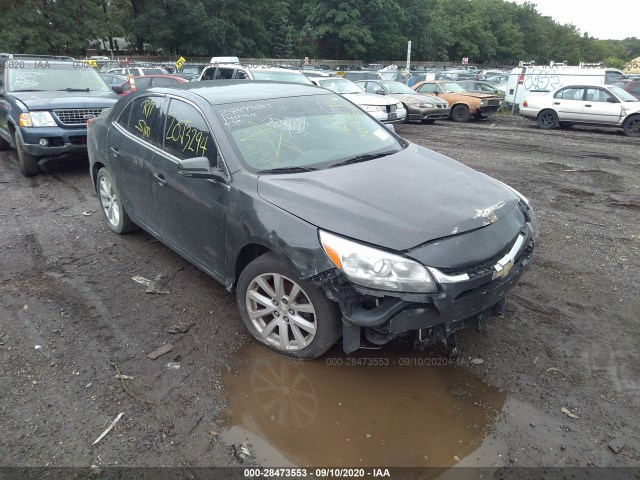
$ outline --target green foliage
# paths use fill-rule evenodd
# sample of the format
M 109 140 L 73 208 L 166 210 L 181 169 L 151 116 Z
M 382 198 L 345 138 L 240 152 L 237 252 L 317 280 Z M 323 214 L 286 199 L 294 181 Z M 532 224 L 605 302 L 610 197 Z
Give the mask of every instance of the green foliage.
M 538 64 L 566 61 L 570 63 L 603 61 L 606 65 L 620 68 L 630 59 L 640 56 L 640 39 L 633 37 L 620 41 L 595 39 L 571 24 L 562 25 L 538 13 L 534 4 L 529 2 L 520 5 L 504 0 L 74 0 L 0 0 L 0 50 L 10 52 L 80 54 L 99 38 L 108 42 L 113 36 L 125 36 L 139 51 L 159 51 L 173 55 L 236 55 L 242 57 L 297 57 L 355 59 L 366 61 L 401 60 L 405 58 L 407 41 L 412 40 L 412 58 L 414 62 L 447 61 L 457 62 L 467 56 L 471 63 L 514 64 L 521 60 L 535 60 Z

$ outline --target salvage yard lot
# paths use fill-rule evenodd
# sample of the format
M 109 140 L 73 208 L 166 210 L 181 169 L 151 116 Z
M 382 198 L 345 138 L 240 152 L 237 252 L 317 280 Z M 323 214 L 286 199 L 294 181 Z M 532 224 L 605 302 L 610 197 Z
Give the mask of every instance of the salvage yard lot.
M 120 237 L 109 231 L 99 210 L 85 162 L 49 165 L 49 172 L 35 178 L 22 178 L 14 151 L 0 153 L 0 359 L 3 377 L 0 381 L 0 465 L 45 466 L 182 466 L 237 465 L 237 458 L 220 436 L 225 424 L 227 389 L 222 378 L 243 361 L 240 353 L 251 340 L 237 313 L 234 297 L 213 280 L 142 231 Z M 498 116 L 482 122 L 396 125 L 396 131 L 407 139 L 433 149 L 499 179 L 519 190 L 532 201 L 539 218 L 540 234 L 530 271 L 508 298 L 506 316 L 486 324 L 482 332 L 468 331 L 458 337 L 463 358 L 484 359 L 480 365 L 468 363 L 464 368 L 507 395 L 508 399 L 479 453 L 462 459 L 466 465 L 638 466 L 640 460 L 640 141 L 613 130 L 575 127 L 567 130 L 542 131 L 520 117 Z M 159 274 L 169 278 L 170 294 L 150 294 L 131 277 L 153 279 Z M 126 412 L 118 425 L 96 446 L 90 445 L 120 412 Z M 146 354 L 169 341 L 175 349 L 158 360 L 150 360 Z M 115 375 L 114 364 L 133 379 L 126 382 L 137 398 L 131 398 Z M 190 325 L 186 333 L 168 333 L 166 329 L 178 324 Z M 435 355 L 436 350 L 410 351 L 415 357 Z M 403 188 L 389 178 L 389 188 Z

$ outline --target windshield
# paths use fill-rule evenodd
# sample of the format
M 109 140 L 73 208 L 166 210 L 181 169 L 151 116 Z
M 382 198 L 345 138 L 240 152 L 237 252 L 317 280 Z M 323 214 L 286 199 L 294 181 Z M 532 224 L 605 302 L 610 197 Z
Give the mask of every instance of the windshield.
M 335 79 L 317 80 L 320 87 L 322 87 L 330 90 L 336 93 L 342 94 L 359 93 L 364 93 L 364 90 L 353 82 L 347 79 L 337 79 L 333 78 Z
M 610 87 L 609 87 L 612 93 L 613 93 L 624 102 L 638 102 L 639 100 L 628 92 L 617 86 L 612 86 Z
M 394 81 L 388 82 L 381 82 L 387 91 L 391 94 L 415 94 L 416 92 L 409 87 L 404 84 L 400 82 Z
M 255 70 L 251 72 L 255 80 L 259 80 L 280 81 L 300 83 L 307 84 L 311 84 L 310 80 L 309 80 L 303 75 L 299 73 L 291 71 L 255 71 Z
M 453 82 L 445 82 L 447 83 L 442 83 L 440 84 L 445 93 L 460 93 L 465 92 L 465 89 L 457 83 Z
M 94 69 L 83 64 L 77 63 L 65 65 L 48 64 L 47 62 L 25 62 L 20 68 L 13 68 L 8 70 L 8 82 L 9 90 L 14 92 L 27 91 L 63 91 L 68 89 L 74 91 L 82 90 L 110 92 L 110 89 Z
M 395 153 L 404 147 L 388 130 L 353 104 L 338 95 L 322 94 L 279 98 L 213 106 L 214 110 L 232 143 L 241 161 L 248 170 L 255 172 L 267 170 L 288 168 L 315 169 L 326 168 L 334 164 L 365 155 L 384 153 Z

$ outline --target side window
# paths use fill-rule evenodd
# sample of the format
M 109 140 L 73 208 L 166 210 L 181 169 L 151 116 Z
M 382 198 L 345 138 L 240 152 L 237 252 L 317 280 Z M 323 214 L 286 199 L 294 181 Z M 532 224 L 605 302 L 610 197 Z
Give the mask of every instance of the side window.
M 583 98 L 584 88 L 566 88 L 559 91 L 554 95 L 554 98 L 562 99 L 567 100 L 582 100 Z
M 376 84 L 374 82 L 368 81 L 366 81 L 364 87 L 366 92 L 371 94 L 375 93 L 376 88 Z M 359 85 L 362 86 L 362 84 Z
M 233 77 L 234 69 L 232 68 L 218 68 L 215 79 L 217 80 L 224 79 L 232 79 Z
M 164 150 L 181 160 L 196 157 L 208 157 L 212 166 L 217 166 L 217 154 L 215 145 L 208 127 L 202 115 L 195 107 L 180 100 L 172 99 L 169 106 L 165 129 L 163 133 L 164 145 Z
M 202 80 L 212 80 L 216 77 L 215 76 L 216 67 L 210 67 L 205 70 L 203 75 L 202 76 Z
M 432 83 L 425 83 L 418 88 L 417 91 L 421 93 L 434 93 L 439 92 L 439 89 L 437 85 Z
M 588 88 L 586 98 L 588 101 L 599 102 L 607 102 L 608 98 L 612 98 L 610 94 L 603 90 L 598 88 Z
M 238 79 L 247 79 L 249 78 L 246 72 L 241 70 L 237 70 L 239 71 L 236 71 L 236 75 L 235 78 Z
M 130 133 L 143 140 L 155 145 L 159 145 L 158 138 L 158 132 L 162 126 L 160 120 L 162 118 L 160 113 L 164 97 L 152 96 L 137 97 L 131 104 L 131 112 L 127 129 Z
M 123 110 L 118 118 L 116 122 L 124 128 L 126 129 L 128 128 L 129 120 L 133 102 L 130 102 Z

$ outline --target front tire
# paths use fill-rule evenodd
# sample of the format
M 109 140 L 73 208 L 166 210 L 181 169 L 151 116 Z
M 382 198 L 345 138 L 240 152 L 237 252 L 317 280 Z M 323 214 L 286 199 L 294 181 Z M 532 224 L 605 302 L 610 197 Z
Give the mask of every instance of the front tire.
M 324 292 L 306 279 L 301 279 L 281 260 L 274 254 L 270 253 L 261 256 L 250 263 L 242 272 L 239 278 L 236 293 L 239 312 L 242 319 L 252 335 L 267 348 L 281 354 L 295 358 L 308 359 L 317 358 L 326 352 L 340 338 L 340 316 L 336 303 L 329 300 Z
M 547 130 L 553 129 L 557 127 L 559 122 L 558 121 L 558 117 L 555 111 L 548 109 L 540 112 L 538 116 L 537 121 L 539 128 Z
M 106 167 L 99 170 L 96 178 L 98 195 L 101 207 L 108 225 L 111 230 L 119 234 L 123 234 L 137 229 L 138 227 L 130 219 L 122 203 L 121 196 L 119 191 L 112 176 Z
M 465 105 L 457 105 L 451 110 L 451 115 L 452 119 L 456 122 L 467 122 L 470 117 L 470 113 L 469 108 Z
M 623 127 L 624 132 L 626 136 L 633 137 L 640 137 L 640 115 L 634 115 L 625 120 Z
M 24 146 L 20 136 L 16 130 L 14 137 L 16 148 L 20 165 L 21 171 L 24 176 L 29 177 L 37 175 L 41 172 L 37 162 L 37 157 L 29 154 L 24 150 Z

